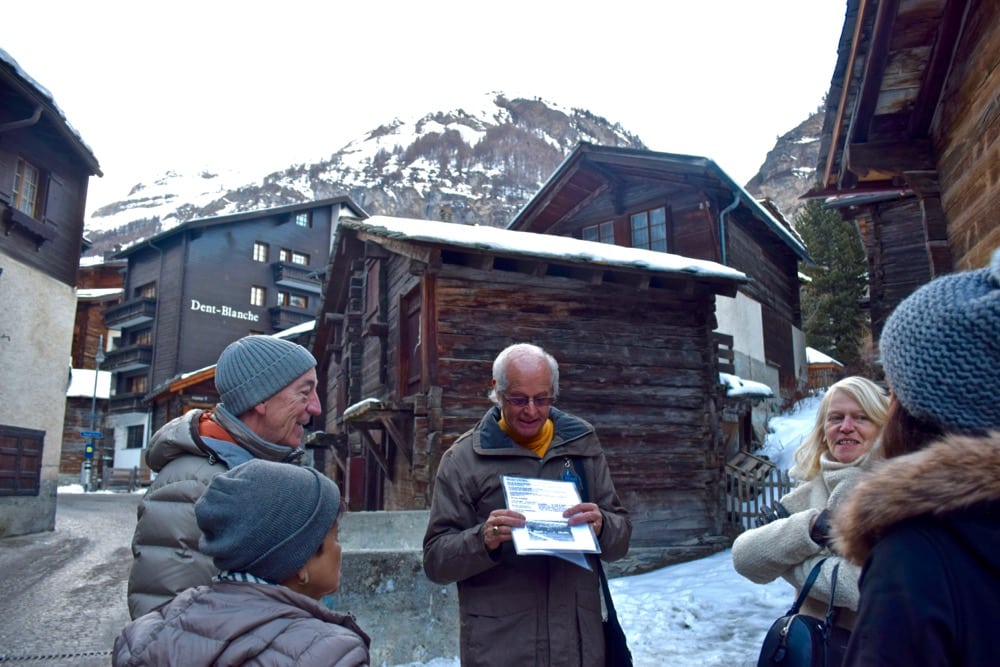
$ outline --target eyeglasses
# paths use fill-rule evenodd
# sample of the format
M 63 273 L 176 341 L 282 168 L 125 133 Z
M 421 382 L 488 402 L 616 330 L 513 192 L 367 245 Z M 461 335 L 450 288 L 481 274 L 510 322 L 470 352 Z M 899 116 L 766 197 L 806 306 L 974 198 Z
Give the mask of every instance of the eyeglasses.
M 504 395 L 503 398 L 509 404 L 515 407 L 526 407 L 529 403 L 533 403 L 536 407 L 541 408 L 548 407 L 554 401 L 554 397 L 548 396 L 531 397 L 521 396 L 510 396 Z

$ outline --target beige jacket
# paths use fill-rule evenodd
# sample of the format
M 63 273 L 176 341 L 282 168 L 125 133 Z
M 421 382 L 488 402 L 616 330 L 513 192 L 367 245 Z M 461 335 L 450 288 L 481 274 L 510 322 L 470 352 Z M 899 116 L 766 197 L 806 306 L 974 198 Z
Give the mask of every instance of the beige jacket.
M 732 549 L 733 564 L 738 573 L 756 583 L 765 584 L 782 577 L 794 587 L 797 595 L 815 564 L 823 558 L 827 559 L 801 610 L 805 614 L 819 618 L 824 618 L 828 607 L 833 566 L 839 563 L 835 600 L 835 605 L 839 608 L 837 624 L 849 629 L 853 627 L 859 602 L 858 581 L 860 567 L 814 542 L 809 535 L 810 523 L 823 509 L 833 510 L 849 493 L 870 467 L 871 453 L 850 464 L 841 464 L 825 453 L 821 457 L 821 468 L 816 477 L 802 483 L 779 500 L 791 516 L 742 532 L 734 542 Z M 789 597 L 789 607 L 795 598 Z

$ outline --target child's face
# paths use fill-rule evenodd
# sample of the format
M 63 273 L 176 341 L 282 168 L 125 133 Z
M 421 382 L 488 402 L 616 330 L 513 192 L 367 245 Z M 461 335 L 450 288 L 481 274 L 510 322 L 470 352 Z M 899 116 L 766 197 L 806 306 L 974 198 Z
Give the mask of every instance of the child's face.
M 319 551 L 309 559 L 304 567 L 310 574 L 309 583 L 304 586 L 303 593 L 318 600 L 337 591 L 339 587 L 341 568 L 342 547 L 339 542 L 339 521 L 334 523 L 326 535 Z

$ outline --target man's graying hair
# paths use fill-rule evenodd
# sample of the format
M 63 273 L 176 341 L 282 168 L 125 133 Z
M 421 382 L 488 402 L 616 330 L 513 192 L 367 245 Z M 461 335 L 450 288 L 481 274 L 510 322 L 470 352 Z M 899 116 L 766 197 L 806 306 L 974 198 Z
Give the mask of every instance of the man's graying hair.
M 551 394 L 554 399 L 558 397 L 559 389 L 559 373 L 558 364 L 554 357 L 539 346 L 526 343 L 519 343 L 507 347 L 499 353 L 493 363 L 493 379 L 496 383 L 491 389 L 488 395 L 489 399 L 497 406 L 501 406 L 500 394 L 504 393 L 508 385 L 507 368 L 510 361 L 517 358 L 528 357 L 542 358 L 549 366 L 551 382 Z

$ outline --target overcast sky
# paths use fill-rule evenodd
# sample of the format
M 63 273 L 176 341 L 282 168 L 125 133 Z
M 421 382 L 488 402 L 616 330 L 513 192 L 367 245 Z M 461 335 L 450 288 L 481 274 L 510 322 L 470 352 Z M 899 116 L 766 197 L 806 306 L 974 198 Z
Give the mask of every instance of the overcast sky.
M 847 0 L 618 0 L 608 1 L 510 0 L 501 4 L 461 0 L 399 0 L 249 2 L 217 0 L 150 2 L 95 0 L 33 0 L 4 3 L 0 44 L 32 78 L 47 89 L 99 160 L 105 178 L 91 180 L 89 209 L 124 197 L 132 185 L 172 169 L 223 168 L 275 171 L 294 163 L 326 156 L 381 124 L 473 104 L 491 90 L 586 109 L 636 134 L 652 150 L 711 157 L 741 185 L 752 177 L 777 139 L 816 111 L 829 87 Z

